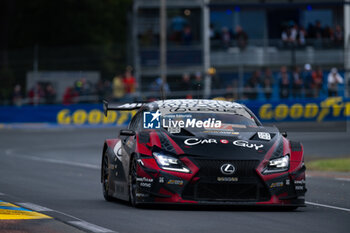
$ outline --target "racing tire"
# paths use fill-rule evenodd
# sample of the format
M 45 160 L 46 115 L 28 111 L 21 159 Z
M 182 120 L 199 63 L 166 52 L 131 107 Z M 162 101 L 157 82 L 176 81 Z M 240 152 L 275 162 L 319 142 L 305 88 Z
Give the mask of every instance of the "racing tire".
M 137 175 L 137 161 L 135 157 L 135 156 L 132 157 L 129 175 L 129 198 L 131 206 L 136 207 L 140 206 L 139 205 L 136 200 L 136 189 L 137 185 L 136 181 Z
M 104 199 L 107 201 L 112 201 L 115 199 L 107 193 L 109 193 L 109 175 L 110 177 L 109 167 L 108 156 L 106 152 L 103 157 L 102 166 L 102 188 Z
M 290 207 L 285 207 L 285 210 L 288 211 L 294 211 L 298 209 L 298 206 L 288 206 Z

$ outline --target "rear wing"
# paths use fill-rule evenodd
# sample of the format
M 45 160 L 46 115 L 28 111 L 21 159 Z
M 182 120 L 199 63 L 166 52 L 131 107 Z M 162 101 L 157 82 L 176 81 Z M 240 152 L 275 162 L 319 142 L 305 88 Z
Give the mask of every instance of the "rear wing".
M 127 103 L 120 105 L 121 104 L 108 103 L 108 101 L 104 100 L 103 101 L 103 107 L 104 115 L 107 116 L 107 112 L 111 110 L 120 111 L 127 111 L 131 110 L 140 109 L 143 104 L 144 103 Z

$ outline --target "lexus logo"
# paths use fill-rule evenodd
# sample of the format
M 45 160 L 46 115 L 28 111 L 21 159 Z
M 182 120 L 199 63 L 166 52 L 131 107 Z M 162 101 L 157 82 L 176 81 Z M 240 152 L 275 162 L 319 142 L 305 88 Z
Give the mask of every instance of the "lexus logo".
M 236 169 L 235 168 L 232 164 L 225 164 L 221 166 L 221 169 L 220 169 L 222 173 L 226 175 L 230 175 L 234 173 Z

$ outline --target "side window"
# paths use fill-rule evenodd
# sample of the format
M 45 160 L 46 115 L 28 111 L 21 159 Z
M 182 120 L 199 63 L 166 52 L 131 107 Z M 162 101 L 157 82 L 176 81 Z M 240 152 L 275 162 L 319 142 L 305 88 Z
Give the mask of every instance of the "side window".
M 142 129 L 143 116 L 143 112 L 145 111 L 139 111 L 132 119 L 129 125 L 129 129 L 136 131 L 138 131 Z
M 128 128 L 131 130 L 135 130 L 137 115 L 137 114 L 131 119 L 131 123 L 130 121 Z
M 143 126 L 142 127 L 143 123 L 143 115 L 144 111 L 141 111 L 136 117 L 136 130 L 139 131 L 141 130 Z

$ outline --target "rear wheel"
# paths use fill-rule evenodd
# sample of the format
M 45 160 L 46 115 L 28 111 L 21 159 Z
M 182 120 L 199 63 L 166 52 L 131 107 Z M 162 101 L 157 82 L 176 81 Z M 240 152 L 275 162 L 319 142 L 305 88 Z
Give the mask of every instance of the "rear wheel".
M 132 206 L 137 207 L 138 205 L 136 201 L 136 190 L 137 186 L 136 182 L 137 174 L 137 162 L 135 158 L 136 157 L 133 157 L 131 163 L 129 174 L 129 192 L 130 202 Z
M 288 206 L 290 207 L 285 207 L 287 211 L 293 211 L 299 208 L 297 207 L 299 206 Z
M 109 192 L 109 178 L 110 174 L 109 169 L 108 155 L 105 153 L 103 157 L 102 166 L 102 181 L 103 195 L 106 201 L 112 201 L 113 199 L 113 197 L 108 194 Z

